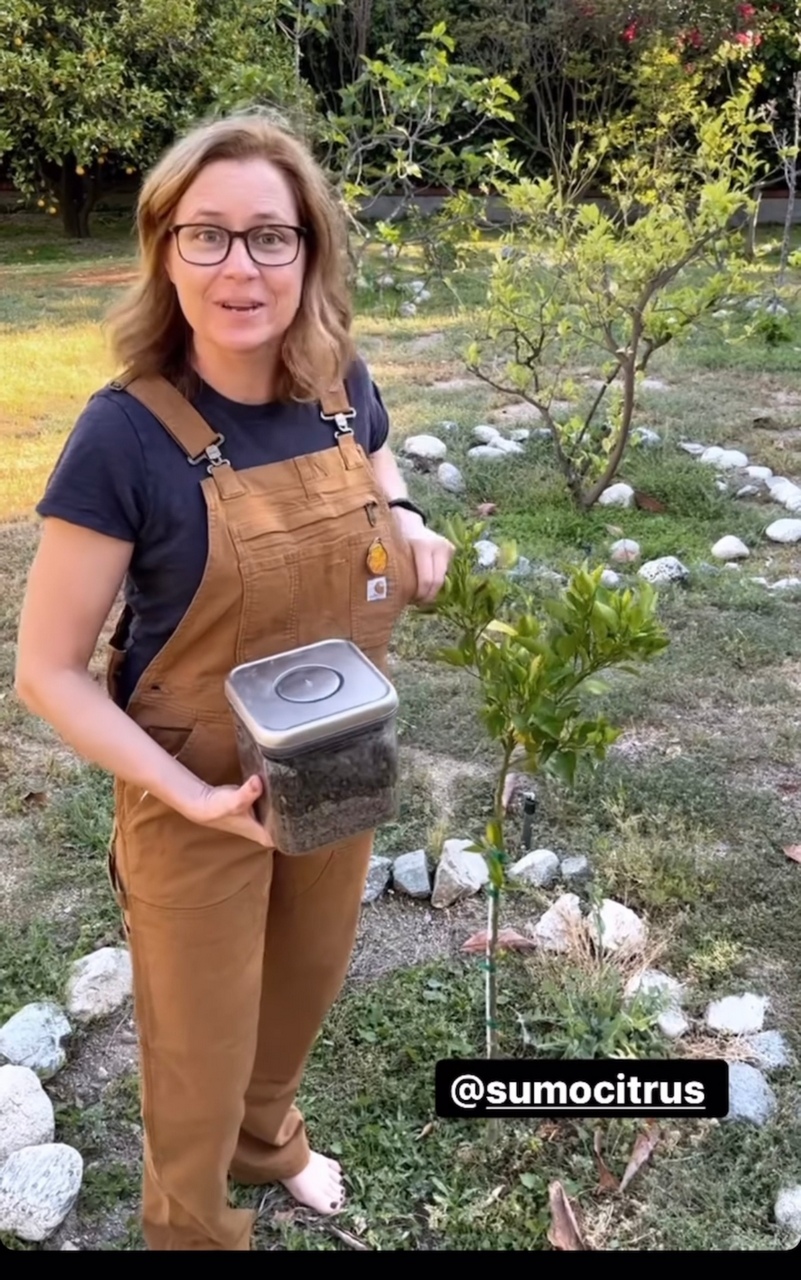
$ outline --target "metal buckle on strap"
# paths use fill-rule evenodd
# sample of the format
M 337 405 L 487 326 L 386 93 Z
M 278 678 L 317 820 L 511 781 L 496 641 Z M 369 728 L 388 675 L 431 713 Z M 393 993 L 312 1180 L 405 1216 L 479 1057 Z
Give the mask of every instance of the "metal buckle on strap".
M 333 421 L 337 423 L 336 437 L 343 435 L 354 435 L 353 429 L 349 424 L 349 419 L 355 418 L 356 414 L 356 409 L 350 408 L 345 411 L 339 411 L 333 414 L 327 414 L 321 410 L 320 417 L 326 421 Z
M 210 474 L 214 468 L 225 465 L 231 466 L 229 460 L 223 457 L 219 447 L 225 440 L 225 435 L 219 434 L 216 442 L 209 445 L 202 455 L 196 458 L 187 458 L 189 464 L 194 466 L 199 464 L 206 460 L 208 463 L 207 470 Z

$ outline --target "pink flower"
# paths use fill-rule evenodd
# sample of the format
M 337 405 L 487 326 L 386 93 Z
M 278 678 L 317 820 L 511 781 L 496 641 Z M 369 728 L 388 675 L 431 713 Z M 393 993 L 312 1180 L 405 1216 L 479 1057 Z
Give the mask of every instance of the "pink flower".
M 752 4 L 746 3 L 737 4 L 737 11 L 741 18 L 746 21 L 756 16 L 757 10 Z
M 634 41 L 636 37 L 638 28 L 638 24 L 636 19 L 628 24 L 622 33 L 622 37 L 625 41 L 630 43 Z

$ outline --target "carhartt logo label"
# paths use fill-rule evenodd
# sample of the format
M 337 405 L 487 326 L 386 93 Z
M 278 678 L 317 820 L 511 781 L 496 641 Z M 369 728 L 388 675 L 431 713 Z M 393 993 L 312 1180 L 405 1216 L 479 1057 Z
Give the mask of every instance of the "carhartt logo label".
M 384 600 L 387 596 L 387 582 L 385 577 L 369 580 L 367 586 L 367 597 L 368 601 Z

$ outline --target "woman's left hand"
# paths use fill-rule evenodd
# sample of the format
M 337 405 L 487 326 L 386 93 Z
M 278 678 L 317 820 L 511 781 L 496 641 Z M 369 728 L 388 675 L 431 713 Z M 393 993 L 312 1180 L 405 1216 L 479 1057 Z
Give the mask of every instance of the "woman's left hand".
M 437 596 L 444 582 L 455 548 L 450 541 L 424 525 L 419 516 L 402 508 L 393 508 L 393 516 L 413 555 L 418 585 L 416 601 L 421 604 L 431 603 Z

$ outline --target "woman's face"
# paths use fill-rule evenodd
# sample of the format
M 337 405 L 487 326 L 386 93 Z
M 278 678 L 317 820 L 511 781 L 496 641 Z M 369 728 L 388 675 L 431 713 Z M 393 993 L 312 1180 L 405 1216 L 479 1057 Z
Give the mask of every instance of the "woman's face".
M 197 228 L 181 232 L 181 251 L 194 262 L 184 261 L 175 236 L 170 237 L 165 269 L 176 290 L 183 313 L 193 332 L 196 349 L 215 348 L 233 355 L 263 355 L 279 347 L 299 308 L 305 269 L 305 247 L 302 240 L 294 263 L 295 242 L 291 233 L 266 231 L 259 241 L 279 265 L 261 265 L 253 261 L 242 239 L 232 241 L 229 255 L 219 264 L 208 264 L 208 260 L 221 255 L 225 239 L 215 227 L 239 232 L 259 227 L 297 227 L 300 219 L 292 187 L 283 172 L 266 160 L 254 159 L 245 161 L 216 160 L 203 169 L 181 199 L 172 217 L 172 225 L 200 224 Z

